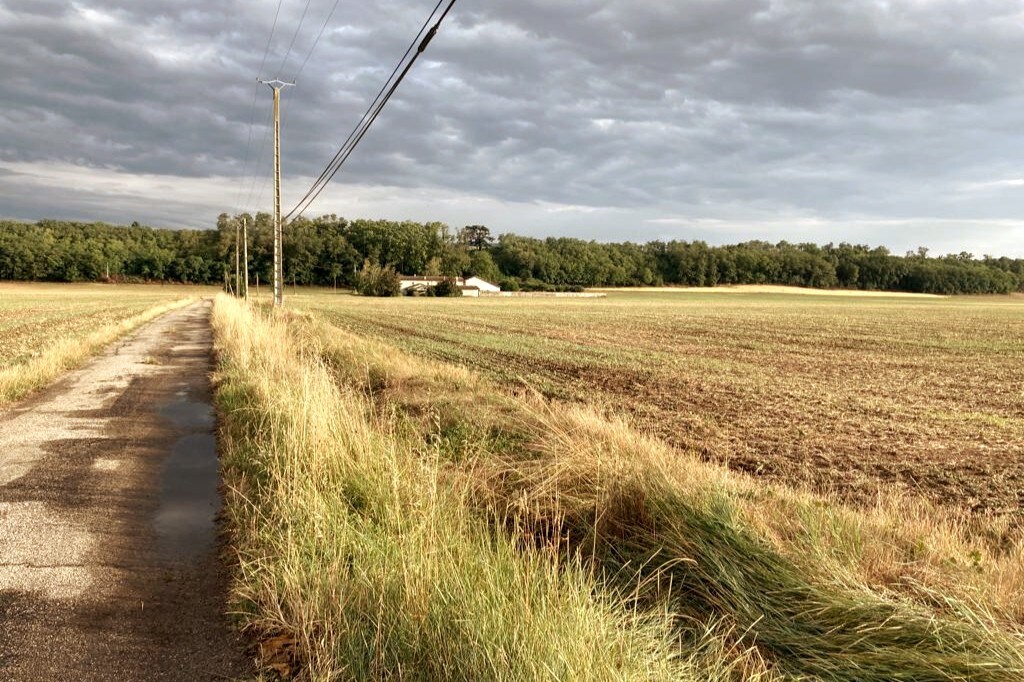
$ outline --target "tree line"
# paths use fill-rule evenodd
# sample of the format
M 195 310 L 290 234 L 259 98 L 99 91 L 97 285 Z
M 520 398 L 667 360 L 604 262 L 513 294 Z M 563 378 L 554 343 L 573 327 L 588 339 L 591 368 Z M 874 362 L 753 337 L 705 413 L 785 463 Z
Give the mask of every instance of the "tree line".
M 882 247 L 757 241 L 714 247 L 700 241 L 657 241 L 645 243 L 604 243 L 571 238 L 536 238 L 507 234 L 494 238 L 485 226 L 476 225 L 454 230 L 441 223 L 353 220 L 327 215 L 312 219 L 300 218 L 286 226 L 283 256 L 286 284 L 354 287 L 367 263 L 390 268 L 405 275 L 478 276 L 510 290 L 568 290 L 600 286 L 770 284 L 948 294 L 1001 294 L 1024 290 L 1024 259 L 977 257 L 967 253 L 933 257 L 923 248 L 900 256 Z M 266 283 L 272 275 L 272 218 L 266 212 L 255 215 L 221 216 L 212 230 L 182 230 L 45 220 L 34 223 L 0 221 L 0 280 L 81 281 L 153 281 L 222 284 L 234 273 L 235 230 L 244 218 L 248 225 L 250 276 Z

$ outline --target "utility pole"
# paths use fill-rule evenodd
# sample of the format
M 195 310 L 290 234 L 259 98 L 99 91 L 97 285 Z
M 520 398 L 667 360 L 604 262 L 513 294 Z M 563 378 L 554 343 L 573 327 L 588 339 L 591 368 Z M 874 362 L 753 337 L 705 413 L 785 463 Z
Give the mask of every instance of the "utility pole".
M 249 266 L 248 255 L 248 251 L 247 247 L 248 243 L 247 234 L 247 217 L 243 217 L 242 228 L 242 232 L 244 268 L 245 285 L 244 288 L 244 298 L 248 303 Z
M 281 218 L 281 176 L 280 153 L 280 95 L 281 89 L 287 86 L 294 86 L 294 82 L 286 82 L 274 79 L 270 81 L 259 80 L 259 82 L 269 86 L 273 91 L 274 145 L 274 271 L 274 307 L 282 307 L 284 298 L 283 291 L 284 284 L 283 277 L 283 246 Z
M 235 265 L 235 286 L 236 290 L 235 293 L 236 297 L 241 295 L 240 266 L 240 227 L 236 221 L 236 232 Z

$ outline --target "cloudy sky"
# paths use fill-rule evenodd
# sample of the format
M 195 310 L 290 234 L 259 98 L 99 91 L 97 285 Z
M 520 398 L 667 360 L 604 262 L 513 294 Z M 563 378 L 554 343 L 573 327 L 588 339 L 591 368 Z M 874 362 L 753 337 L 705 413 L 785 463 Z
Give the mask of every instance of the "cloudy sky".
M 309 213 L 488 224 L 495 232 L 569 235 L 601 240 L 699 239 L 721 244 L 750 239 L 883 244 L 900 252 L 923 244 L 940 251 L 1024 256 L 1024 0 L 459 0 L 448 22 L 344 170 Z M 27 219 L 55 217 L 196 227 L 211 226 L 219 212 L 270 210 L 269 89 L 255 85 L 257 75 L 299 80 L 284 100 L 283 142 L 286 210 L 298 200 L 352 128 L 435 3 L 431 0 L 340 1 L 314 52 L 310 51 L 336 0 L 284 0 L 264 63 L 279 0 L 0 0 L 0 216 Z

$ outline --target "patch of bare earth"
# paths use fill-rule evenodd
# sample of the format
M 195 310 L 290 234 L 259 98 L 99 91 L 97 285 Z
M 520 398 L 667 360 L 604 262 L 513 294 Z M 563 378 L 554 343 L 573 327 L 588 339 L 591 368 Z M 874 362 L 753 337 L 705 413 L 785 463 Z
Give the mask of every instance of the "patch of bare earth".
M 633 423 L 681 448 L 759 476 L 834 494 L 845 500 L 868 504 L 894 489 L 967 511 L 1024 516 L 1024 328 L 1021 317 L 1007 304 L 980 306 L 940 302 L 938 307 L 905 307 L 900 304 L 790 306 L 739 299 L 735 306 L 656 305 L 596 308 L 550 308 L 488 309 L 489 316 L 467 308 L 465 320 L 454 323 L 429 310 L 421 321 L 401 318 L 402 309 L 379 311 L 371 318 L 354 309 L 334 314 L 356 332 L 377 336 L 411 351 L 481 370 L 512 387 L 529 387 L 555 398 L 586 402 L 632 418 Z
M 159 318 L 45 391 L 0 413 L 0 680 L 217 680 L 241 678 L 252 673 L 242 645 L 226 618 L 227 577 L 219 555 L 215 519 L 219 506 L 210 391 L 211 347 L 208 304 L 198 304 Z

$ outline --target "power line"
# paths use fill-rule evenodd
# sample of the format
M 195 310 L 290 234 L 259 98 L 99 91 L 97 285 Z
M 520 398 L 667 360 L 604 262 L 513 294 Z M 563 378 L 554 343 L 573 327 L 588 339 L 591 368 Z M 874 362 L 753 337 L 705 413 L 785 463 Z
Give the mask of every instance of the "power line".
M 414 49 L 433 17 L 445 0 L 438 0 L 437 5 L 424 23 L 406 51 L 375 97 L 368 108 L 341 147 L 315 182 L 314 187 L 324 179 L 332 166 L 336 163 L 371 114 L 372 110 L 376 107 L 387 88 Z M 308 198 L 313 190 L 311 189 L 299 203 Z
M 287 50 L 276 75 L 275 78 L 279 80 L 293 48 L 297 38 L 301 30 L 311 4 L 311 0 L 307 0 L 299 22 L 290 42 Z
M 269 182 L 269 175 L 259 174 L 253 174 L 252 180 L 245 204 L 247 209 L 253 206 L 254 196 L 257 207 L 261 201 L 267 185 Z M 256 165 L 260 166 L 263 162 L 268 145 L 273 122 L 273 114 L 272 110 L 268 110 L 263 135 L 256 158 Z M 258 194 L 256 192 L 257 183 L 261 180 L 263 181 Z
M 399 84 L 435 33 L 440 22 L 424 37 L 424 33 L 445 0 L 439 0 L 437 4 L 428 17 L 369 107 L 341 147 L 307 193 L 285 218 L 289 219 L 298 211 L 299 216 L 314 201 L 333 178 L 378 116 Z M 416 48 L 418 43 L 420 47 L 397 80 L 394 79 L 403 65 Z M 447 14 L 454 2 L 452 0 L 441 19 Z M 389 85 L 393 86 L 388 90 Z
M 252 100 L 248 130 L 246 150 L 243 166 L 242 178 L 238 194 L 236 200 L 236 210 L 242 207 L 241 202 L 242 198 L 248 178 L 247 173 L 252 150 L 253 136 L 253 131 L 256 115 L 256 105 L 259 85 L 257 82 Z
M 269 36 L 261 64 L 259 70 L 258 79 L 262 77 L 262 72 L 268 56 L 273 37 L 275 33 L 283 1 L 284 0 L 279 0 L 273 23 L 271 32 Z
M 256 106 L 259 89 L 258 81 L 255 86 L 250 111 L 250 119 L 248 129 L 248 135 L 245 158 L 243 165 L 242 180 L 236 200 L 236 214 L 241 208 L 241 201 L 247 178 L 246 174 L 252 149 L 253 131 L 256 115 Z M 258 79 L 262 77 L 262 72 L 265 66 L 276 29 L 283 1 L 279 0 L 276 9 L 272 26 L 258 72 Z M 252 194 L 252 188 L 245 205 L 248 209 L 248 202 Z
M 391 75 L 349 136 L 307 193 L 285 217 L 285 220 L 300 216 L 318 197 L 339 171 L 369 130 L 420 56 L 424 52 L 455 4 L 456 0 L 449 0 L 447 6 L 434 25 L 423 35 L 445 0 L 440 0 L 435 7 Z
M 316 38 L 313 43 L 309 51 L 303 61 L 295 76 L 295 80 L 297 81 L 319 43 L 329 23 L 337 9 L 340 3 L 340 0 L 335 0 L 332 8 L 325 19 Z

